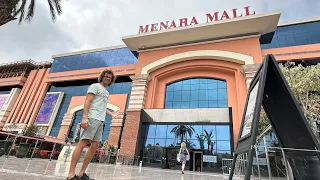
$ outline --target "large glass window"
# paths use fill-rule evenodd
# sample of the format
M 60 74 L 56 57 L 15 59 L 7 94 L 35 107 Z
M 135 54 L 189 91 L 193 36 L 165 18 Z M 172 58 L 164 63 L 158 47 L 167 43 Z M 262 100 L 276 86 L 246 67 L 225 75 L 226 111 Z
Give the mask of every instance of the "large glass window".
M 320 29 L 320 21 L 316 22 L 312 22 L 303 24 L 299 24 L 286 26 L 277 27 L 271 43 L 269 44 L 262 44 L 261 47 L 263 49 L 276 48 L 301 45 L 312 44 L 320 43 L 320 37 L 319 33 Z
M 216 145 L 214 149 L 213 149 L 215 153 L 221 151 L 230 153 L 231 149 L 230 140 L 230 132 L 229 125 L 164 125 L 144 124 L 143 128 L 147 129 L 147 134 L 143 137 L 147 138 L 144 140 L 146 148 L 149 145 L 156 145 L 165 147 L 166 146 L 175 146 L 180 144 L 181 140 L 187 142 L 191 142 L 191 146 L 193 146 L 200 149 L 201 147 L 200 137 L 204 136 L 205 140 L 204 145 L 204 149 L 208 149 L 208 144 L 211 150 L 211 143 Z M 184 131 L 191 131 L 191 135 L 187 132 Z M 210 142 L 207 142 L 209 138 Z
M 130 64 L 136 64 L 137 62 L 137 57 L 127 48 L 121 48 L 117 49 L 114 49 L 88 53 L 68 56 L 58 57 L 54 59 L 52 66 L 50 70 L 50 73 L 57 72 L 63 72 L 67 71 L 87 69 L 105 67 L 116 66 Z
M 216 167 L 216 166 L 220 167 L 222 158 L 230 158 L 232 149 L 231 148 L 230 130 L 229 125 L 183 125 L 175 124 L 177 125 L 157 124 L 142 124 L 143 133 L 141 142 L 145 142 L 142 145 L 143 160 L 146 164 L 154 166 L 154 164 L 159 164 L 163 163 L 163 158 L 169 158 L 163 156 L 168 156 L 168 152 L 174 148 L 179 149 L 181 141 L 186 142 L 189 150 L 202 150 L 205 155 L 210 155 L 217 156 L 218 161 L 215 167 L 212 163 L 205 163 L 204 166 L 208 168 Z M 167 154 L 165 153 L 167 150 Z
M 213 79 L 203 78 L 194 78 L 192 79 L 188 79 L 180 81 L 167 85 L 166 88 L 165 109 L 169 109 L 192 108 L 209 108 L 228 107 L 227 89 L 227 85 L 225 81 Z

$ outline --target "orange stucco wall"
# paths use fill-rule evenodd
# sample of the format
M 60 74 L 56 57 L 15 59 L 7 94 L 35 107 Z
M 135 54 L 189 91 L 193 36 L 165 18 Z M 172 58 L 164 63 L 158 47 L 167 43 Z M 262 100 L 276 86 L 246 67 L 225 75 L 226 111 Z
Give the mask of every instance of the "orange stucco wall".
M 22 86 L 24 85 L 27 79 L 28 78 L 22 77 L 24 76 L 20 76 L 18 77 L 2 78 L 0 80 L 0 87 L 13 86 L 18 86 L 16 85 Z
M 82 70 L 78 70 L 62 72 L 51 73 L 47 76 L 46 81 L 51 83 L 54 82 L 73 81 L 79 80 L 90 79 L 95 79 L 99 76 L 100 72 L 106 69 L 112 69 L 114 72 L 116 76 L 127 76 L 134 75 L 136 70 L 136 65 L 132 64 L 128 65 L 116 66 L 111 67 L 97 68 L 95 68 Z
M 232 115 L 234 130 L 234 138 L 237 139 L 241 123 L 241 120 L 246 98 L 247 93 L 246 80 L 240 64 L 233 63 L 219 60 L 196 59 L 192 60 L 173 64 L 161 68 L 150 73 L 151 80 L 148 84 L 145 106 L 145 108 L 164 108 L 165 94 L 165 88 L 167 84 L 184 79 L 195 77 L 203 77 L 214 78 L 224 80 L 227 82 L 228 106 L 232 108 L 233 115 Z M 258 37 L 230 41 L 207 44 L 189 46 L 151 51 L 140 52 L 136 73 L 139 74 L 142 68 L 147 65 L 162 58 L 184 52 L 200 50 L 220 50 L 234 52 L 252 56 L 255 63 L 261 62 L 262 58 L 259 39 Z
M 167 84 L 184 79 L 195 77 L 203 77 L 214 78 L 224 80 L 227 82 L 228 104 L 229 107 L 232 107 L 233 113 L 234 135 L 237 138 L 241 122 L 242 113 L 244 106 L 246 95 L 246 88 L 244 75 L 241 72 L 241 66 L 238 64 L 223 61 L 215 60 L 192 60 L 184 62 L 173 64 L 162 68 L 155 71 L 151 73 L 151 80 L 148 85 L 145 108 L 155 108 L 159 109 L 164 108 L 165 96 L 165 89 Z
M 41 69 L 39 70 L 32 70 L 29 75 L 18 97 L 16 102 L 13 107 L 12 111 L 10 113 L 6 122 L 9 123 L 22 123 L 30 125 L 35 119 L 49 85 L 45 82 L 44 81 L 45 77 L 47 76 L 50 69 Z
M 255 38 L 252 38 L 237 40 L 207 44 L 198 45 L 182 47 L 159 50 L 142 52 L 139 53 L 139 60 L 136 69 L 136 74 L 140 74 L 142 67 L 143 67 L 153 62 L 165 57 L 172 55 L 189 51 L 204 50 L 218 50 L 229 51 L 243 54 L 251 56 L 254 58 L 255 63 L 260 62 L 261 62 L 262 59 L 259 38 L 257 37 L 253 37 Z

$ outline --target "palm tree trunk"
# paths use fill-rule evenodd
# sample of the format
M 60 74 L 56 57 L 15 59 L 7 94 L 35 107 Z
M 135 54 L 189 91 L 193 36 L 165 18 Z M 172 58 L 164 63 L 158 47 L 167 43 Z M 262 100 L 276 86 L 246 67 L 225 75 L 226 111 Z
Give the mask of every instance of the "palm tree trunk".
M 1 26 L 13 20 L 18 19 L 13 15 L 12 14 L 12 13 L 18 2 L 18 0 L 1 0 L 0 3 L 0 26 Z

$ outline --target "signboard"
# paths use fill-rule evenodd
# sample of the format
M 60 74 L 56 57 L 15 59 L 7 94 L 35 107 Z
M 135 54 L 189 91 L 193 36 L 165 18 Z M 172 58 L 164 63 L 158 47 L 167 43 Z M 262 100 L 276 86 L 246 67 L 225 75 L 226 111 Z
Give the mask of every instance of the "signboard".
M 0 95 L 0 111 L 1 109 L 5 103 L 7 98 L 9 95 L 7 94 L 3 95 Z
M 294 96 L 273 55 L 266 55 L 260 67 L 250 85 L 243 116 L 240 131 L 241 132 L 234 155 L 229 180 L 232 180 L 233 174 L 235 170 L 235 166 L 238 155 L 247 154 L 247 163 L 244 175 L 244 180 L 249 180 L 252 172 L 252 165 L 257 162 L 253 157 L 255 153 L 254 147 L 256 143 L 261 107 L 262 106 L 279 141 L 280 146 L 287 149 L 283 150 L 288 161 L 293 171 L 294 177 L 298 180 L 320 179 L 320 154 L 314 151 L 293 151 L 288 148 L 296 149 L 319 150 L 320 146 L 313 133 L 310 126 L 305 117 L 298 102 Z
M 35 124 L 40 127 L 39 135 L 49 135 L 50 132 L 53 124 L 57 115 L 60 105 L 61 105 L 64 94 L 64 92 L 48 92 L 45 97 L 43 101 L 41 106 L 34 123 Z
M 3 131 L 11 132 L 15 132 L 22 133 L 26 127 L 27 125 L 28 124 L 20 123 L 6 123 L 4 127 L 3 126 Z
M 182 18 L 178 20 L 166 21 L 158 23 L 148 24 L 143 26 L 139 26 L 139 34 L 156 31 L 160 31 L 166 29 L 173 29 L 179 27 L 183 27 L 190 26 L 198 24 L 202 21 L 194 16 L 190 19 L 186 18 Z M 225 10 L 221 12 L 207 13 L 204 17 L 205 20 L 206 18 L 206 23 L 208 23 L 223 20 L 236 18 L 246 16 L 253 15 L 257 13 L 254 11 L 253 12 L 250 10 L 250 6 L 246 6 L 241 10 L 236 8 L 229 10 Z
M 243 129 L 241 134 L 241 138 L 244 138 L 250 134 L 251 134 L 252 124 L 253 118 L 257 97 L 259 81 L 255 84 L 255 85 L 251 92 L 249 96 L 249 99 L 246 111 L 244 123 Z
M 205 155 L 203 155 L 203 162 L 208 162 L 217 163 L 217 156 Z
M 253 158 L 253 165 L 259 165 L 260 166 L 267 165 L 267 159 L 265 158 L 258 158 L 258 162 L 257 163 L 257 158 Z

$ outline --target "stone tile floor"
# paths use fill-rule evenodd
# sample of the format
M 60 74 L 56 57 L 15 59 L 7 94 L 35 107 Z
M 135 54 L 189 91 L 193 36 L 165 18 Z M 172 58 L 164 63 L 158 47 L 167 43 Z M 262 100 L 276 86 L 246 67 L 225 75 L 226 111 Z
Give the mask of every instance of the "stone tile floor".
M 153 168 L 142 167 L 142 168 L 130 166 L 115 165 L 99 164 L 95 163 L 89 165 L 87 173 L 93 178 L 97 180 L 111 179 L 116 180 L 183 180 L 225 180 L 229 179 L 221 174 L 208 173 L 192 172 L 186 171 L 184 175 L 181 174 L 181 171 L 177 170 L 168 170 Z M 0 176 L 2 180 L 38 180 L 42 179 L 55 180 L 60 180 L 64 179 L 67 175 L 68 169 L 70 164 L 53 160 L 52 161 L 41 159 L 34 159 L 30 161 L 29 159 L 21 159 L 13 157 L 6 158 L 4 157 L 0 157 Z M 78 164 L 76 172 L 78 172 L 82 164 Z

